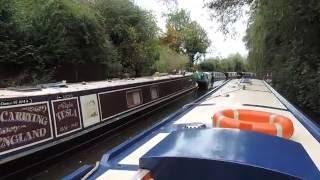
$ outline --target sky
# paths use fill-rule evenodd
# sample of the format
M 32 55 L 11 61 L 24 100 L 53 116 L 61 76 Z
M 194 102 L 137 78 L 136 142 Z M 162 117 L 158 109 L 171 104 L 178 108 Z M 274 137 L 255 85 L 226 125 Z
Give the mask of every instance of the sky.
M 239 20 L 234 26 L 236 33 L 236 37 L 226 36 L 218 29 L 219 25 L 216 20 L 210 18 L 210 13 L 207 9 L 203 7 L 203 0 L 177 0 L 178 4 L 178 8 L 190 11 L 191 19 L 198 22 L 207 32 L 210 39 L 212 43 L 207 52 L 206 57 L 226 57 L 231 54 L 239 52 L 242 55 L 246 56 L 248 52 L 243 41 L 242 40 L 245 35 L 247 25 L 247 21 L 248 17 L 244 17 Z M 155 16 L 157 21 L 158 26 L 165 32 L 165 25 L 166 19 L 164 14 L 169 12 L 170 7 L 169 7 L 164 3 L 159 0 L 134 0 L 135 4 L 136 4 L 142 8 L 152 12 Z

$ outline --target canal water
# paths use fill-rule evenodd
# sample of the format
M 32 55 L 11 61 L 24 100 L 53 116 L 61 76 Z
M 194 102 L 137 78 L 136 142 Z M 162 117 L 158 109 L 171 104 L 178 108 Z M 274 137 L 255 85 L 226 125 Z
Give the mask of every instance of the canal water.
M 66 155 L 60 158 L 53 163 L 51 163 L 45 167 L 39 172 L 34 172 L 30 171 L 28 179 L 50 180 L 55 179 L 59 179 L 85 164 L 93 164 L 97 161 L 99 161 L 103 154 L 116 146 L 140 133 L 144 130 L 150 127 L 181 108 L 184 105 L 193 101 L 207 92 L 198 90 L 190 93 L 156 111 L 150 115 L 143 118 L 127 126 L 118 132 L 116 132 L 111 136 L 101 138 L 99 141 L 86 146 L 74 153 Z

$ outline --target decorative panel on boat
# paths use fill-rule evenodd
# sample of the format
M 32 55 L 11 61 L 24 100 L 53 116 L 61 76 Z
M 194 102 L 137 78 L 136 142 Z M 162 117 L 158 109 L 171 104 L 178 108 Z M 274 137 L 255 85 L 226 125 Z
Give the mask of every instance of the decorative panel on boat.
M 55 128 L 55 132 L 57 137 L 67 134 L 71 133 L 80 129 L 81 129 L 81 122 L 78 98 L 76 97 L 74 98 L 55 100 L 52 101 L 53 115 Z
M 28 104 L 22 105 L 17 105 L 4 107 L 0 107 L 0 155 L 3 154 L 26 147 L 30 146 L 49 140 L 53 138 L 52 134 L 52 130 L 50 114 L 49 109 L 48 102 L 41 102 L 39 103 Z
M 99 113 L 98 102 L 96 94 L 91 94 L 93 95 L 80 96 L 81 108 L 82 112 L 83 124 L 84 127 L 87 127 L 100 122 L 100 117 Z

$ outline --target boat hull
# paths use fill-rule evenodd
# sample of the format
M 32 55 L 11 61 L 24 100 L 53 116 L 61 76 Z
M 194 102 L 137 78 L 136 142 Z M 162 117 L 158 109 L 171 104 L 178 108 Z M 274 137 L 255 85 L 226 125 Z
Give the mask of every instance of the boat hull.
M 210 89 L 211 85 L 212 86 L 210 82 L 208 81 L 199 81 L 201 80 L 197 81 L 198 85 L 200 89 L 206 90 Z

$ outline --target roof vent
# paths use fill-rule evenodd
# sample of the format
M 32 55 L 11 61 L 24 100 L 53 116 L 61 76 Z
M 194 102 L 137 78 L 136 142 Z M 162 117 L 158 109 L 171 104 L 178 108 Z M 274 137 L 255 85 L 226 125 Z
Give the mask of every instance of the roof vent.
M 182 128 L 183 129 L 205 129 L 206 127 L 206 125 L 202 123 L 191 123 L 187 124 L 184 124 Z

